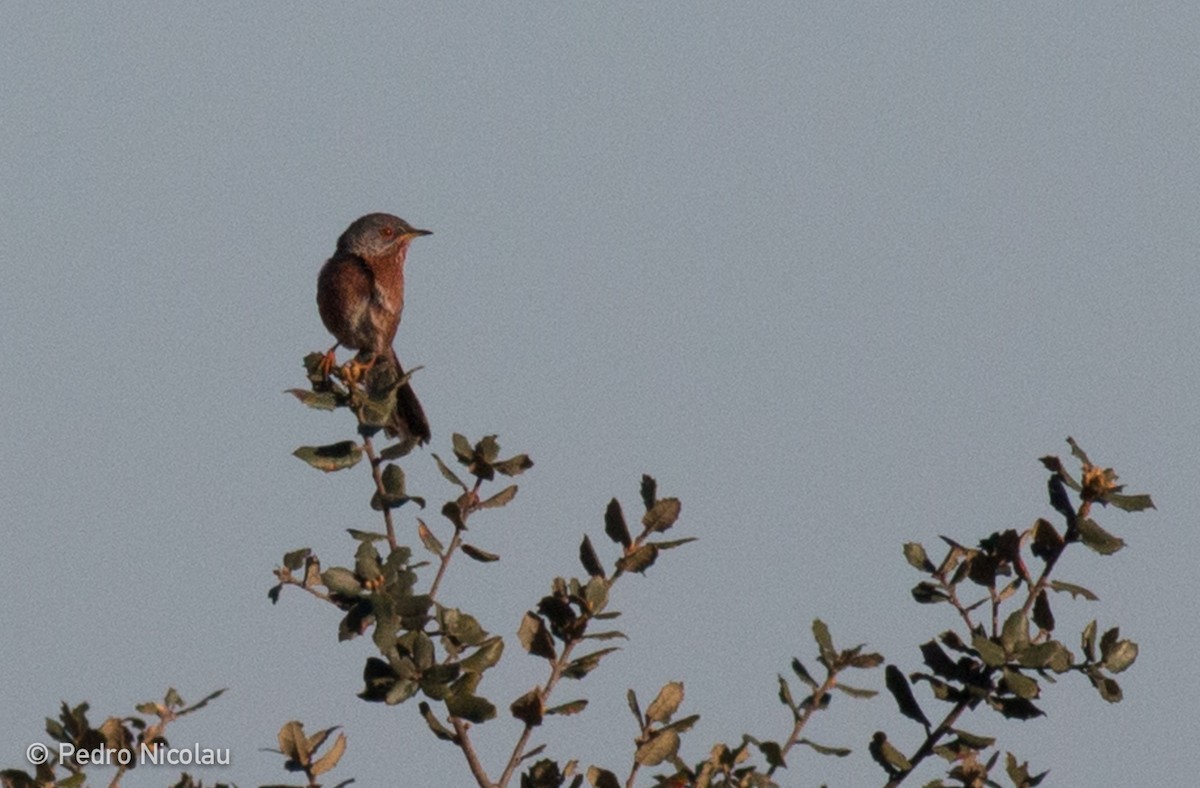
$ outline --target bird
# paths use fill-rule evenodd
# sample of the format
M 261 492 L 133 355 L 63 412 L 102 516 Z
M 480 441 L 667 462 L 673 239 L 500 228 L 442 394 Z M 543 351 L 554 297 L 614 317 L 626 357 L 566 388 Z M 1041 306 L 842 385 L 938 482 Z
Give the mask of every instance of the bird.
M 430 230 L 417 229 L 401 218 L 387 213 L 371 213 L 354 220 L 338 239 L 335 253 L 321 266 L 317 283 L 317 306 L 322 322 L 337 341 L 325 355 L 324 364 L 326 372 L 334 367 L 336 349 L 340 346 L 360 352 L 347 368 L 353 381 L 371 371 L 373 380 L 401 380 L 405 374 L 393 346 L 404 305 L 405 291 L 404 265 L 410 243 L 415 238 L 432 234 Z M 431 440 L 431 430 L 422 406 L 408 381 L 396 390 L 396 412 L 383 429 L 388 436 L 415 440 L 419 446 Z M 380 374 L 381 367 L 395 376 Z

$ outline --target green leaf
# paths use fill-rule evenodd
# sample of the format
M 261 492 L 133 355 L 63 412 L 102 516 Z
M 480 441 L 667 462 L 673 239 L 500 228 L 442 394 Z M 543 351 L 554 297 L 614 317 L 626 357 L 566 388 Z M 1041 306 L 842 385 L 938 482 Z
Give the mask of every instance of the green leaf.
M 798 677 L 808 686 L 812 689 L 816 689 L 819 685 L 811 676 L 800 661 L 794 657 L 791 662 L 791 667 Z
M 500 448 L 495 435 L 488 435 L 481 439 L 475 446 L 475 453 L 486 462 L 490 464 L 495 461 L 498 456 Z
M 632 688 L 627 691 L 627 702 L 630 709 L 638 724 L 639 728 L 645 725 L 635 691 Z
M 655 563 L 658 553 L 658 548 L 653 544 L 644 544 L 617 560 L 616 565 L 621 571 L 642 573 Z
M 1019 663 L 1022 667 L 1034 669 L 1048 669 L 1060 674 L 1069 670 L 1073 663 L 1073 657 L 1070 651 L 1060 642 L 1054 640 L 1030 646 L 1016 655 Z
M 1081 518 L 1077 524 L 1080 540 L 1090 548 L 1102 555 L 1111 555 L 1123 548 L 1126 544 L 1123 540 L 1107 532 L 1089 518 Z
M 1040 696 L 1040 688 L 1035 680 L 1009 668 L 1005 667 L 1002 671 L 1003 685 L 1013 694 L 1023 699 L 1031 700 Z
M 896 701 L 900 712 L 905 716 L 920 723 L 928 730 L 930 727 L 930 723 L 917 702 L 907 679 L 899 668 L 893 664 L 889 664 L 885 670 L 885 685 Z
M 783 676 L 779 674 L 778 679 L 779 686 L 778 695 L 780 702 L 791 710 L 794 716 L 798 715 L 797 706 L 794 700 L 789 685 Z
M 643 474 L 640 487 L 640 494 L 645 508 L 648 512 L 652 508 L 656 499 L 656 481 L 653 477 Z
M 814 638 L 819 648 L 820 656 L 824 665 L 831 669 L 837 657 L 827 625 L 819 619 L 814 619 L 812 625 L 812 630 Z
M 479 504 L 479 508 L 483 509 L 496 508 L 504 506 L 516 497 L 518 486 L 514 484 L 505 488 L 495 495 L 483 501 Z
M 1069 592 L 1073 598 L 1081 596 L 1085 599 L 1091 601 L 1097 601 L 1099 598 L 1096 594 L 1084 587 L 1056 580 L 1049 583 L 1050 587 L 1057 592 Z
M 323 571 L 321 575 L 322 582 L 331 592 L 350 597 L 358 596 L 363 590 L 361 583 L 355 574 L 346 568 L 334 567 Z
M 461 463 L 465 465 L 470 463 L 474 455 L 474 450 L 467 438 L 459 433 L 452 434 L 452 445 L 453 451 L 456 457 Z
M 304 461 L 313 467 L 326 472 L 331 472 L 351 467 L 358 463 L 362 456 L 362 448 L 356 443 L 352 441 L 343 441 L 335 444 L 323 446 L 302 446 L 294 451 L 293 455 Z
M 462 670 L 481 674 L 498 663 L 503 653 L 504 647 L 504 640 L 498 636 L 494 636 L 483 641 L 472 654 L 465 658 L 460 663 Z
M 697 541 L 698 537 L 688 537 L 674 540 L 649 542 L 658 549 L 663 550 L 671 549 L 691 542 Z
M 562 704 L 545 710 L 545 715 L 559 715 L 570 716 L 582 712 L 588 704 L 588 700 L 581 699 Z
M 432 454 L 433 457 L 440 472 L 445 479 L 453 484 L 455 484 L 465 491 L 469 488 L 464 483 L 442 460 L 437 454 Z
M 1001 637 L 1001 644 L 1006 654 L 1013 654 L 1017 653 L 1029 645 L 1028 621 L 1022 609 L 1017 609 L 1006 618 L 1002 628 Z
M 1103 666 L 1112 673 L 1120 673 L 1133 664 L 1138 655 L 1138 647 L 1132 640 L 1120 640 L 1111 646 L 1103 657 Z
M 499 560 L 499 556 L 495 554 L 485 551 L 470 544 L 463 542 L 460 546 L 464 554 L 473 559 L 480 562 L 493 562 Z
M 646 512 L 642 519 L 642 523 L 646 530 L 654 532 L 663 532 L 671 528 L 677 520 L 681 511 L 681 503 L 678 498 L 664 498 L 656 501 L 651 509 Z
M 424 547 L 432 553 L 441 558 L 445 548 L 432 532 L 424 521 L 418 518 L 418 535 Z
M 474 646 L 482 644 L 488 635 L 475 617 L 456 608 L 440 608 L 439 617 L 444 632 L 459 643 L 465 646 Z
M 535 687 L 517 698 L 510 706 L 510 711 L 514 718 L 531 727 L 541 726 L 545 713 L 540 687 Z
M 916 542 L 904 543 L 903 549 L 904 555 L 908 563 L 918 570 L 930 574 L 936 571 L 936 568 L 928 558 L 925 550 L 921 544 Z
M 457 743 L 458 739 L 456 734 L 441 723 L 433 713 L 429 704 L 425 701 L 421 701 L 418 707 L 421 714 L 426 721 L 430 729 L 438 739 Z
M 1142 494 L 1132 495 L 1128 495 L 1111 493 L 1103 497 L 1103 502 L 1127 512 L 1139 512 L 1148 509 L 1156 509 L 1149 495 Z
M 605 577 L 606 573 L 590 541 L 589 537 L 585 535 L 579 549 L 579 554 L 580 560 L 585 570 L 590 577 Z
M 531 612 L 527 612 L 523 618 L 518 631 L 518 639 L 525 650 L 530 654 L 552 660 L 556 658 L 555 648 L 553 638 L 541 617 Z
M 311 553 L 311 549 L 307 548 L 303 548 L 284 554 L 282 562 L 284 567 L 291 571 L 297 571 L 304 565 L 305 561 Z
M 1087 661 L 1091 662 L 1095 661 L 1095 636 L 1097 629 L 1097 622 L 1093 619 L 1085 628 L 1081 635 L 1081 647 Z
M 774 769 L 786 768 L 782 747 L 779 743 L 772 741 L 761 742 L 753 741 L 757 747 L 769 766 Z
M 320 410 L 332 411 L 340 404 L 342 404 L 342 399 L 335 393 L 331 391 L 316 392 L 309 390 L 295 388 L 285 391 L 296 397 L 300 402 L 309 407 Z
M 379 457 L 384 460 L 393 460 L 400 459 L 410 454 L 417 445 L 417 441 L 410 437 L 393 444 L 386 446 L 380 450 Z
M 646 711 L 646 718 L 648 722 L 668 723 L 684 699 L 684 686 L 682 682 L 669 682 L 662 687 L 654 700 Z
M 580 679 L 596 668 L 603 657 L 620 649 L 616 647 L 609 647 L 572 660 L 563 671 L 562 675 L 567 678 Z
M 988 667 L 998 667 L 1004 664 L 1006 660 L 1006 656 L 1003 648 L 998 644 L 981 634 L 975 634 L 972 638 L 972 646 L 979 654 L 981 658 Z
M 614 542 L 620 544 L 627 549 L 632 545 L 632 538 L 627 526 L 619 502 L 613 497 L 608 505 L 605 515 L 605 533 Z
M 1041 630 L 1048 632 L 1053 631 L 1055 627 L 1055 620 L 1049 602 L 1048 595 L 1043 587 L 1038 593 L 1035 599 L 1033 609 L 1033 622 Z
M 796 741 L 798 744 L 802 744 L 812 749 L 816 752 L 823 755 L 830 755 L 838 757 L 846 757 L 852 753 L 852 749 L 825 746 L 817 744 L 807 739 L 802 738 Z
M 871 698 L 877 695 L 878 691 L 853 687 L 844 683 L 840 682 L 833 687 L 837 690 L 849 695 L 854 698 L 867 699 Z
M 949 595 L 936 585 L 930 582 L 923 581 L 912 588 L 911 594 L 918 603 L 925 604 L 931 604 L 949 601 Z
M 494 463 L 493 466 L 494 470 L 506 476 L 513 477 L 519 475 L 534 466 L 533 461 L 525 454 L 520 454 L 505 460 Z
M 445 700 L 447 710 L 452 716 L 478 724 L 494 718 L 496 714 L 496 707 L 486 699 L 469 693 L 452 693 Z
M 890 743 L 885 733 L 877 730 L 873 735 L 868 748 L 870 753 L 875 761 L 882 766 L 889 775 L 893 775 L 910 772 L 913 767 L 912 763 L 898 750 Z

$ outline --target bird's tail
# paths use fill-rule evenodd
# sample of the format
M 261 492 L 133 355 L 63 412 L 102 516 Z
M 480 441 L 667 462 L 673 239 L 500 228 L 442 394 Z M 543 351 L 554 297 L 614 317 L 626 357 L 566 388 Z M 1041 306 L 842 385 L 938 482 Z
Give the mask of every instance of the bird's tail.
M 431 429 L 423 408 L 411 385 L 406 381 L 396 392 L 397 402 L 395 416 L 385 427 L 385 433 L 390 437 L 399 437 L 413 439 L 421 446 L 431 440 Z M 393 348 L 389 353 L 388 359 L 400 379 L 405 373 Z

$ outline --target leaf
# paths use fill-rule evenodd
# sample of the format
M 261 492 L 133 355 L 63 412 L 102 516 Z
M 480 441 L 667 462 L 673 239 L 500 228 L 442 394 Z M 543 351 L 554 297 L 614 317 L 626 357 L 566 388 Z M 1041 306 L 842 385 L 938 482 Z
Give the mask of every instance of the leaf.
M 587 772 L 587 779 L 594 788 L 621 788 L 621 784 L 618 778 L 613 772 L 593 766 L 589 766 Z
M 457 743 L 458 739 L 456 734 L 441 723 L 433 713 L 429 704 L 425 701 L 421 701 L 418 707 L 421 714 L 426 721 L 430 729 L 438 739 Z
M 605 515 L 605 533 L 613 542 L 621 544 L 625 549 L 629 548 L 633 541 L 627 526 L 619 502 L 613 497 L 608 505 Z
M 846 757 L 852 753 L 852 749 L 825 746 L 817 744 L 807 739 L 804 738 L 797 740 L 797 744 L 802 744 L 809 747 L 819 754 L 826 755 L 832 755 L 838 757 Z
M 1018 697 L 1027 700 L 1036 699 L 1040 694 L 1040 688 L 1035 680 L 1007 667 L 1002 670 L 1003 686 Z
M 885 670 L 885 685 L 897 702 L 900 712 L 905 716 L 920 723 L 929 731 L 930 723 L 917 702 L 907 679 L 899 668 L 893 664 L 889 664 Z
M 581 679 L 588 673 L 598 667 L 600 660 L 605 656 L 620 649 L 616 647 L 609 647 L 572 660 L 563 671 L 562 675 L 567 678 Z
M 333 768 L 341 758 L 345 751 L 346 747 L 346 737 L 344 733 L 339 733 L 330 749 L 315 762 L 311 766 L 310 773 L 313 777 L 326 772 Z
M 814 638 L 819 648 L 820 656 L 824 665 L 831 669 L 837 657 L 827 625 L 819 619 L 814 619 L 812 625 L 812 630 Z
M 664 541 L 657 541 L 648 543 L 653 545 L 660 550 L 672 549 L 679 546 L 699 540 L 698 537 L 687 537 L 679 539 Z
M 682 682 L 669 682 L 660 689 L 658 694 L 646 711 L 646 718 L 648 722 L 668 723 L 684 699 L 684 686 Z
M 559 715 L 570 716 L 582 712 L 588 704 L 587 699 L 579 699 L 550 708 L 545 711 L 545 715 Z
M 1050 522 L 1040 517 L 1032 526 L 1032 540 L 1031 551 L 1038 558 L 1046 561 L 1057 556 L 1061 553 L 1065 541 Z
M 1039 591 L 1034 603 L 1033 610 L 1033 622 L 1040 629 L 1047 632 L 1053 631 L 1055 627 L 1055 620 L 1049 603 L 1048 596 L 1044 588 Z
M 779 686 L 778 695 L 780 702 L 791 710 L 795 718 L 799 720 L 799 714 L 797 705 L 794 700 L 789 685 L 786 680 L 782 675 L 778 675 L 778 680 Z
M 1102 663 L 1106 669 L 1113 673 L 1120 673 L 1133 664 L 1138 655 L 1138 646 L 1132 640 L 1121 640 L 1111 646 L 1104 655 Z
M 440 558 L 443 554 L 444 548 L 440 541 L 436 537 L 429 528 L 424 521 L 418 518 L 418 535 L 424 547 L 432 553 L 436 555 Z
M 331 391 L 315 392 L 310 390 L 294 388 L 285 391 L 293 396 L 308 407 L 320 410 L 332 411 L 340 404 L 338 395 Z
M 286 553 L 283 557 L 282 563 L 284 567 L 291 571 L 296 571 L 302 567 L 305 561 L 311 553 L 311 549 L 307 548 L 304 548 Z
M 498 636 L 494 636 L 479 643 L 475 652 L 463 659 L 460 663 L 462 670 L 475 672 L 481 674 L 498 663 L 503 653 L 504 647 L 504 639 Z
M 331 472 L 351 467 L 358 463 L 362 456 L 362 448 L 356 443 L 352 441 L 343 441 L 335 444 L 323 446 L 302 446 L 294 451 L 293 455 L 304 461 L 313 467 L 326 472 Z
M 518 490 L 518 486 L 514 484 L 505 488 L 498 493 L 483 501 L 479 505 L 480 509 L 498 508 L 504 506 L 515 498 Z
M 834 686 L 834 688 L 855 698 L 866 699 L 876 696 L 878 692 L 874 690 L 853 687 L 844 683 L 840 682 Z
M 1081 648 L 1087 661 L 1091 662 L 1095 660 L 1095 636 L 1097 628 L 1097 622 L 1093 619 L 1085 628 L 1081 634 Z
M 652 508 L 656 499 L 656 481 L 653 477 L 643 474 L 640 487 L 640 494 L 645 508 L 648 512 Z
M 510 477 L 516 476 L 533 467 L 535 463 L 525 454 L 520 454 L 505 460 L 494 463 L 493 467 L 497 472 Z
M 333 567 L 324 571 L 321 575 L 322 584 L 332 592 L 345 596 L 354 597 L 362 593 L 362 584 L 354 573 L 343 567 Z
M 630 553 L 619 559 L 615 564 L 620 571 L 642 573 L 655 563 L 658 553 L 658 548 L 653 544 L 642 545 Z
M 642 717 L 641 711 L 638 702 L 635 691 L 631 688 L 627 692 L 626 696 L 628 705 L 640 728 L 646 724 Z
M 1130 495 L 1112 493 L 1107 495 L 1103 498 L 1103 502 L 1114 506 L 1126 512 L 1139 512 L 1148 509 L 1156 509 L 1149 495 L 1142 494 Z
M 1102 555 L 1111 555 L 1123 548 L 1126 544 L 1123 540 L 1110 534 L 1089 518 L 1083 518 L 1077 523 L 1080 540 L 1090 548 Z
M 448 481 L 467 491 L 468 487 L 444 462 L 436 453 L 432 455 L 439 470 L 443 477 Z
M 1029 645 L 1028 621 L 1023 610 L 1017 609 L 1005 619 L 1001 634 L 1001 645 L 1007 654 L 1015 654 Z
M 792 669 L 801 680 L 812 689 L 816 689 L 819 685 L 812 677 L 797 658 L 793 658 L 791 662 Z
M 417 445 L 416 439 L 410 437 L 384 447 L 379 453 L 379 457 L 384 460 L 393 460 L 400 459 L 410 454 Z
M 981 634 L 977 634 L 972 637 L 972 646 L 979 654 L 981 658 L 988 667 L 998 667 L 1004 664 L 1006 660 L 1006 656 L 1003 648 L 998 644 Z
M 580 560 L 585 570 L 590 577 L 605 577 L 605 571 L 590 541 L 589 537 L 585 535 L 579 549 L 579 554 Z
M 553 638 L 541 617 L 531 612 L 527 612 L 523 618 L 518 631 L 518 639 L 525 650 L 532 655 L 551 660 L 556 658 L 555 648 Z
M 664 729 L 651 736 L 648 740 L 640 745 L 634 755 L 635 762 L 643 766 L 653 767 L 675 756 L 680 745 L 679 735 L 674 730 Z
M 515 700 L 510 706 L 510 710 L 514 718 L 518 719 L 527 726 L 532 727 L 540 726 L 546 713 L 541 695 L 541 687 L 534 687 Z
M 467 438 L 459 433 L 453 433 L 452 438 L 452 447 L 457 459 L 464 465 L 469 464 L 474 455 L 474 450 Z
M 1076 512 L 1070 501 L 1063 478 L 1062 474 L 1056 474 L 1049 477 L 1047 484 L 1050 504 L 1057 511 L 1070 523 L 1076 519 Z
M 496 714 L 496 707 L 486 699 L 465 692 L 463 693 L 453 693 L 447 697 L 445 701 L 447 710 L 452 716 L 478 724 L 494 718 Z
M 912 588 L 911 594 L 917 603 L 926 604 L 931 604 L 943 602 L 950 600 L 948 594 L 931 582 L 923 581 Z
M 870 753 L 875 761 L 882 766 L 889 775 L 893 775 L 910 772 L 913 767 L 912 763 L 898 750 L 889 742 L 885 732 L 877 731 L 873 735 L 868 748 Z
M 460 547 L 464 554 L 473 559 L 480 562 L 491 562 L 498 561 L 500 557 L 498 555 L 485 551 L 470 544 L 463 542 Z
M 1069 592 L 1073 598 L 1081 596 L 1087 600 L 1096 602 L 1099 598 L 1095 593 L 1081 586 L 1056 580 L 1049 583 L 1050 587 L 1057 592 Z
M 663 532 L 671 528 L 677 520 L 681 511 L 681 503 L 678 498 L 665 498 L 656 501 L 651 509 L 646 512 L 642 519 L 643 525 L 647 531 L 658 532 Z
M 931 574 L 937 570 L 927 556 L 926 551 L 920 543 L 914 542 L 904 544 L 903 549 L 904 555 L 908 563 L 919 571 Z

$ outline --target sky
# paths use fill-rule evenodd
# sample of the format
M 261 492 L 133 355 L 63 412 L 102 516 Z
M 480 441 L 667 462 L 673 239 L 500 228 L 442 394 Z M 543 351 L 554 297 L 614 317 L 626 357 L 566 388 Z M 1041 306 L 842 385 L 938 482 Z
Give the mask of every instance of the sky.
M 627 641 L 581 683 L 561 687 L 555 699 L 589 698 L 588 710 L 537 731 L 550 756 L 627 772 L 636 731 L 624 701 L 630 687 L 646 702 L 669 680 L 685 682 L 684 712 L 702 715 L 681 753 L 694 763 L 717 742 L 786 737 L 790 721 L 774 696 L 793 656 L 815 667 L 811 620 L 824 619 L 839 645 L 865 643 L 907 672 L 923 669 L 917 645 L 957 622 L 950 608 L 917 606 L 901 544 L 918 540 L 937 556 L 940 534 L 966 543 L 1052 515 L 1038 456 L 1068 456 L 1067 435 L 1158 505 L 1150 514 L 1099 513 L 1099 522 L 1129 543 L 1116 557 L 1069 550 L 1056 575 L 1095 590 L 1098 603 L 1055 598 L 1059 637 L 1077 652 L 1078 631 L 1094 617 L 1140 644 L 1119 705 L 1106 704 L 1078 675 L 1044 688 L 1045 718 L 1018 724 L 981 712 L 959 721 L 1063 785 L 1166 784 L 1193 767 L 1179 727 L 1200 703 L 1193 671 L 1197 534 L 1198 330 L 1200 11 L 1192 4 L 745 4 L 9 4 L 0 9 L 0 230 L 4 239 L 0 323 L 8 368 L 0 378 L 1 576 L 0 767 L 18 767 L 61 701 L 91 703 L 94 724 L 174 688 L 189 702 L 226 687 L 223 697 L 168 729 L 172 744 L 230 748 L 234 765 L 200 774 L 245 785 L 284 781 L 275 732 L 293 718 L 314 730 L 340 724 L 350 746 L 334 777 L 366 785 L 470 785 L 460 753 L 430 736 L 413 703 L 390 708 L 356 699 L 370 640 L 337 643 L 335 612 L 293 588 L 273 607 L 265 595 L 284 551 L 310 546 L 328 567 L 353 561 L 347 528 L 379 529 L 364 468 L 324 476 L 290 456 L 295 447 L 352 438 L 348 416 L 307 410 L 282 392 L 305 383 L 300 359 L 332 343 L 314 309 L 315 274 L 348 223 L 365 212 L 388 211 L 433 231 L 409 252 L 407 306 L 396 344 L 433 424 L 433 445 L 403 460 L 411 491 L 431 501 L 425 513 L 399 510 L 401 539 L 417 548 L 416 513 L 448 539 L 438 508 L 453 494 L 428 455 L 450 455 L 450 434 L 499 435 L 503 453 L 533 457 L 515 502 L 472 520 L 471 540 L 501 561 L 452 563 L 440 596 L 507 639 L 506 657 L 479 688 L 502 712 L 473 733 L 493 778 L 519 731 L 506 706 L 545 677 L 541 662 L 520 652 L 515 628 L 556 576 L 576 576 L 583 534 L 612 562 L 602 514 L 614 495 L 633 513 L 643 472 L 684 505 L 672 536 L 699 538 L 613 589 Z M 840 698 L 805 731 L 815 741 L 857 750 L 844 761 L 795 751 L 781 785 L 881 785 L 865 746 L 876 728 L 911 753 L 920 735 L 885 693 L 870 702 Z M 167 785 L 178 772 L 146 768 L 125 779 L 128 788 Z M 881 669 L 846 680 L 882 691 Z

